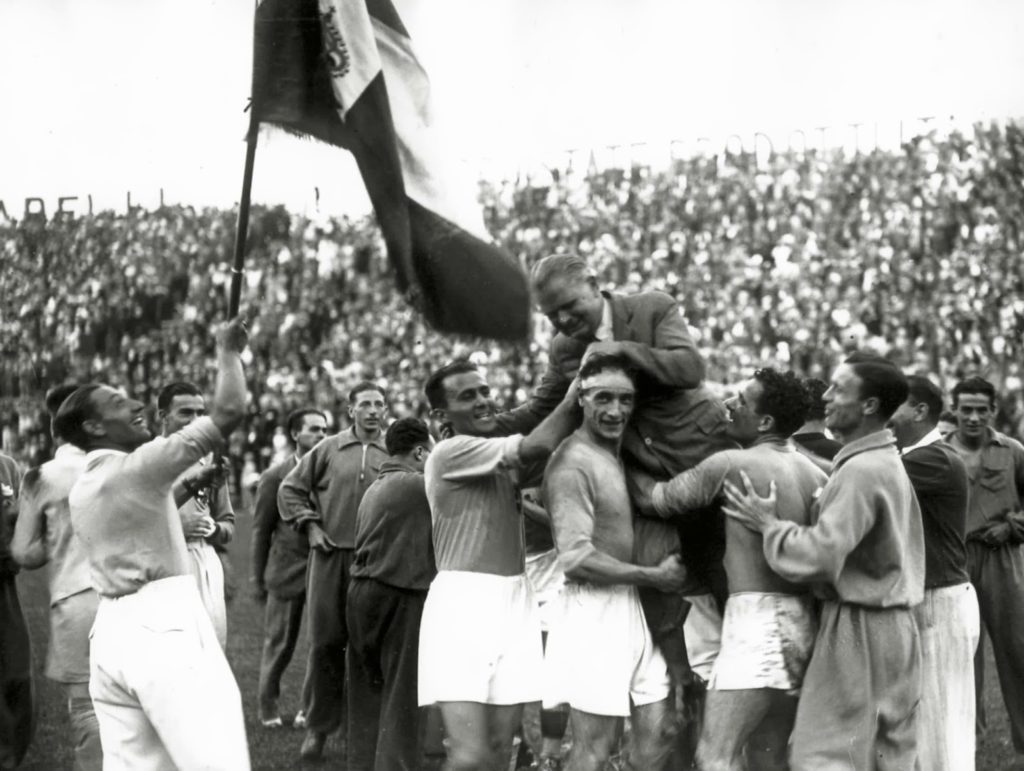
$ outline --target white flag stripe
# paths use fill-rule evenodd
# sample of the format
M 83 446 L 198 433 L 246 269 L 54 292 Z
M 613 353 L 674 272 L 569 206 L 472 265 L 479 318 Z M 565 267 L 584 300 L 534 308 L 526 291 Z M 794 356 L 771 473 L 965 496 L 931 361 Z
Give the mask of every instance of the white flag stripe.
M 328 66 L 334 93 L 342 107 L 339 111 L 342 121 L 355 102 L 381 70 L 381 63 L 369 14 L 364 0 L 319 0 L 325 51 L 328 57 Z
M 476 183 L 444 142 L 434 128 L 430 103 L 430 82 L 412 49 L 410 39 L 384 24 L 372 19 L 395 129 L 407 196 L 417 203 L 486 242 L 493 241 L 484 225 L 481 208 L 475 197 Z

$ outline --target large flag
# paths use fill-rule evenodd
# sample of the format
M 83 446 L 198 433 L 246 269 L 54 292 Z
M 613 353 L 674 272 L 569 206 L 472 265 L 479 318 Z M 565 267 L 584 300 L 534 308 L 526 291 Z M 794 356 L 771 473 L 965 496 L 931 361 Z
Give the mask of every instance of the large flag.
M 525 339 L 529 325 L 529 296 L 525 273 L 512 256 L 490 243 L 472 186 L 452 181 L 453 168 L 433 133 L 429 100 L 429 82 L 413 51 L 408 34 L 391 0 L 262 0 L 256 11 L 252 103 L 255 120 L 345 148 L 354 155 L 373 205 L 401 291 L 407 292 L 431 325 L 441 331 L 512 340 Z

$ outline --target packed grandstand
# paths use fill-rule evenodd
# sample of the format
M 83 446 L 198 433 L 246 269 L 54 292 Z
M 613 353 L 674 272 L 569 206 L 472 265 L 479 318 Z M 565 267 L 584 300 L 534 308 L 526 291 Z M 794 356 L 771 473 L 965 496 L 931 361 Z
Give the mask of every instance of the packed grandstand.
M 774 365 L 811 376 L 823 376 L 846 349 L 873 348 L 898 362 L 907 373 L 928 372 L 945 388 L 964 375 L 979 373 L 996 383 L 1002 396 L 997 427 L 1019 437 L 1024 433 L 1024 258 L 1024 129 L 1012 122 L 915 137 L 896 152 L 788 151 L 767 158 L 741 153 L 676 160 L 666 171 L 646 167 L 556 170 L 540 179 L 485 180 L 479 189 L 487 223 L 495 238 L 527 265 L 546 254 L 574 250 L 586 257 L 604 285 L 624 291 L 660 289 L 678 298 L 705 358 L 711 382 L 746 376 L 759 365 Z M 178 378 L 212 386 L 214 351 L 210 325 L 225 318 L 236 212 L 171 204 L 152 211 L 0 222 L 4 269 L 0 282 L 0 422 L 3 448 L 30 467 L 50 457 L 42 395 L 54 383 L 101 379 L 151 401 L 160 386 Z M 543 368 L 548 326 L 539 314 L 534 341 L 517 346 L 443 337 L 426 328 L 391 282 L 378 229 L 371 218 L 303 218 L 279 208 L 254 208 L 242 306 L 253 316 L 247 373 L 253 398 L 247 429 L 235 435 L 232 452 L 238 471 L 262 471 L 285 442 L 280 423 L 290 409 L 314 403 L 336 417 L 349 385 L 368 376 L 389 388 L 393 415 L 426 414 L 422 385 L 432 366 L 461 353 L 491 366 L 492 383 L 507 404 L 520 403 Z

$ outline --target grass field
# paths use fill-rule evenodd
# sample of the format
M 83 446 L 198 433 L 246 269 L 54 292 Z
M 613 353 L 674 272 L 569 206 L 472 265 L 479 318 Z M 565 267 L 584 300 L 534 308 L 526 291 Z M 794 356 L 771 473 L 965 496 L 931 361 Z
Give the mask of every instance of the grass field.
M 256 693 L 262 634 L 262 607 L 249 595 L 248 574 L 250 519 L 245 511 L 240 511 L 235 542 L 231 551 L 239 592 L 229 610 L 228 656 L 242 691 L 253 768 L 267 771 L 300 768 L 298 754 L 303 732 L 289 729 L 265 730 L 256 723 Z M 46 594 L 44 571 L 36 571 L 19 576 L 21 600 L 31 630 L 36 673 L 38 723 L 34 742 L 22 768 L 43 771 L 71 769 L 72 758 L 68 719 L 61 689 L 41 675 L 47 639 Z M 1010 742 L 1005 709 L 999 693 L 990 649 L 987 658 L 985 701 L 989 716 L 989 730 L 978 741 L 977 770 L 982 771 L 1024 771 L 1024 759 L 1014 755 Z M 282 685 L 281 710 L 287 721 L 297 707 L 307 644 L 303 639 Z M 342 768 L 342 738 L 336 733 L 328 741 L 322 767 Z

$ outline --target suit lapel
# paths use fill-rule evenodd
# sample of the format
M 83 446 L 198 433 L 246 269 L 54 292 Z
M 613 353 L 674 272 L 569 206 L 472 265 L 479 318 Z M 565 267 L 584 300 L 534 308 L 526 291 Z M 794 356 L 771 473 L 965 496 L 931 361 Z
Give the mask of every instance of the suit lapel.
M 633 314 L 627 306 L 624 296 L 608 294 L 606 296 L 611 305 L 613 324 L 613 339 L 616 341 L 631 341 L 633 336 L 629 325 Z

